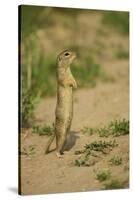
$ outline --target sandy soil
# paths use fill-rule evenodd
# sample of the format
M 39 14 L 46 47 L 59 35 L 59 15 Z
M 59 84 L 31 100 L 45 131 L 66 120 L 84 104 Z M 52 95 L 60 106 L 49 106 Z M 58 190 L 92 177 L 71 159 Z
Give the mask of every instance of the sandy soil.
M 84 145 L 93 141 L 104 140 L 111 140 L 114 138 L 100 138 L 96 135 L 88 136 L 81 133 L 79 130 L 85 126 L 92 127 L 101 127 L 108 124 L 111 120 L 124 118 L 128 119 L 129 115 L 128 106 L 129 101 L 128 92 L 128 62 L 117 60 L 109 63 L 109 67 L 105 69 L 109 72 L 111 71 L 112 75 L 118 79 L 111 83 L 99 83 L 97 87 L 90 89 L 86 89 L 75 91 L 74 98 L 74 114 L 70 137 L 67 145 L 68 153 L 64 155 L 62 159 L 58 159 L 55 154 L 55 142 L 53 143 L 51 148 L 53 151 L 47 155 L 44 155 L 44 148 L 48 138 L 47 136 L 39 136 L 36 134 L 32 134 L 29 129 L 28 135 L 22 134 L 21 139 L 22 144 L 21 147 L 29 148 L 30 145 L 34 146 L 35 150 L 35 154 L 31 155 L 21 155 L 21 190 L 22 194 L 38 194 L 66 192 L 89 191 L 103 189 L 104 184 L 109 181 L 99 182 L 96 178 L 96 174 L 99 169 L 105 169 L 109 168 L 111 172 L 111 176 L 110 180 L 128 181 L 128 162 L 129 140 L 128 135 L 115 138 L 118 145 L 109 154 L 102 157 L 95 165 L 88 167 L 78 167 L 74 165 L 75 161 L 78 157 L 74 152 L 83 148 Z M 38 124 L 51 124 L 54 120 L 54 113 L 56 101 L 56 98 L 45 98 L 39 104 L 36 111 L 36 120 Z M 117 166 L 111 166 L 108 161 L 115 155 L 121 156 L 123 161 L 121 165 Z M 103 67 L 108 64 L 104 62 Z

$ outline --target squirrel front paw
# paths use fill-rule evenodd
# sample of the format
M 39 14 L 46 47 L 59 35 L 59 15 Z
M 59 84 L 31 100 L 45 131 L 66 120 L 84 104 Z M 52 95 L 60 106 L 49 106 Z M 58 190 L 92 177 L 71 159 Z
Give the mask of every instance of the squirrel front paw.
M 77 88 L 77 84 L 75 80 L 70 79 L 66 81 L 64 81 L 64 85 L 63 83 L 64 87 L 65 87 L 69 86 L 75 88 L 76 89 Z
M 77 88 L 77 84 L 76 81 L 71 81 L 70 83 L 69 81 L 69 86 L 75 88 L 76 89 Z
M 73 88 L 77 89 L 75 88 L 77 88 L 77 84 L 75 80 L 73 82 L 73 86 L 72 84 Z

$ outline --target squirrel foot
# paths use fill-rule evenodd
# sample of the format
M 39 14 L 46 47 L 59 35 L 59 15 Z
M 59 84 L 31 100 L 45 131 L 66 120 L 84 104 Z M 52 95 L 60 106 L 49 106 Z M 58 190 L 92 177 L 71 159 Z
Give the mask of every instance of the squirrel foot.
M 60 152 L 56 152 L 57 157 L 59 158 L 63 158 L 63 157 Z

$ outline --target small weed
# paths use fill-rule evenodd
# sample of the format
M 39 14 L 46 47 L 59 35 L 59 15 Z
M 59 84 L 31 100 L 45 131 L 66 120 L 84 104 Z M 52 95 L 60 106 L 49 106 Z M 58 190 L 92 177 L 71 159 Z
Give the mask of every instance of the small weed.
M 111 175 L 111 174 L 110 170 L 101 170 L 103 171 L 99 171 L 96 176 L 97 176 L 97 181 L 98 179 L 101 183 L 102 182 L 109 179 Z
M 116 120 L 109 123 L 108 125 L 101 128 L 93 128 L 85 127 L 82 129 L 81 130 L 82 133 L 86 134 L 91 135 L 95 133 L 96 133 L 101 137 L 107 137 L 111 135 L 115 137 L 122 136 L 120 135 L 125 135 L 129 134 L 129 121 L 125 119 L 121 120 Z
M 21 98 L 22 99 L 21 104 L 21 127 L 27 127 L 29 126 L 32 119 L 34 119 L 34 115 L 35 103 L 35 98 L 32 93 L 32 92 L 28 90 L 28 91 L 23 92 Z
M 118 156 L 114 156 L 113 158 L 108 161 L 113 165 L 121 165 L 122 163 L 122 158 Z
M 128 181 L 125 181 L 121 182 L 117 180 L 113 180 L 109 183 L 105 184 L 104 190 L 105 189 L 121 189 L 128 188 Z
M 88 167 L 93 166 L 96 162 L 92 160 L 88 160 L 87 156 L 84 160 L 80 160 L 76 159 L 75 162 L 75 166 L 82 167 L 80 166 Z
M 81 129 L 81 132 L 84 134 L 93 135 L 94 134 L 96 130 L 92 128 L 84 127 L 85 128 Z
M 115 141 L 115 140 L 107 142 L 105 141 L 100 141 L 102 140 L 98 141 L 97 143 L 97 141 L 90 143 L 92 144 L 87 144 L 85 145 L 85 149 L 88 150 L 100 151 L 104 153 L 104 149 L 109 148 L 111 148 L 117 146 L 116 142 Z
M 128 59 L 129 57 L 129 52 L 128 51 L 124 51 L 120 50 L 116 53 L 116 57 L 119 59 Z
M 103 153 L 104 153 L 104 150 L 108 148 L 112 148 L 118 145 L 115 141 L 115 140 L 107 142 L 105 141 L 101 141 L 101 140 L 99 141 L 95 141 L 89 144 L 87 144 L 84 146 L 84 150 L 79 151 L 81 150 L 75 151 L 75 153 L 76 155 L 84 153 L 87 153 L 87 155 L 91 154 L 91 151 L 99 151 Z
M 112 149 L 113 148 L 119 145 L 115 142 L 115 140 L 107 142 L 105 141 L 95 141 L 89 144 L 87 144 L 85 145 L 83 150 L 81 150 L 75 151 L 75 155 L 80 155 L 81 153 L 81 157 L 80 158 L 75 160 L 75 165 L 80 167 L 81 166 L 90 166 L 94 165 L 97 161 L 97 159 L 89 159 L 92 158 L 97 158 L 95 157 L 99 158 L 99 153 L 105 154 L 109 153 Z
M 51 136 L 52 135 L 54 131 L 54 127 L 47 125 L 43 125 L 45 126 L 40 127 L 42 126 L 33 126 L 33 131 L 31 132 L 38 134 L 40 135 L 38 136 Z
M 84 165 L 86 163 L 84 161 L 76 160 L 75 161 L 75 166 L 78 166 L 79 167 Z
M 124 119 L 121 121 L 119 121 L 115 120 L 117 121 L 112 121 L 109 125 L 109 127 L 111 131 L 110 131 L 113 136 L 117 137 L 117 136 L 129 134 L 129 121 L 127 121 Z
M 85 153 L 85 150 L 76 150 L 75 153 L 75 155 L 79 155 L 80 154 Z
M 108 128 L 104 127 L 102 128 L 97 129 L 97 133 L 98 133 L 100 137 L 108 137 L 109 133 L 109 132 Z
M 33 145 L 31 145 L 27 148 L 23 147 L 22 151 L 20 151 L 20 155 L 25 155 L 29 156 L 35 154 L 35 146 Z

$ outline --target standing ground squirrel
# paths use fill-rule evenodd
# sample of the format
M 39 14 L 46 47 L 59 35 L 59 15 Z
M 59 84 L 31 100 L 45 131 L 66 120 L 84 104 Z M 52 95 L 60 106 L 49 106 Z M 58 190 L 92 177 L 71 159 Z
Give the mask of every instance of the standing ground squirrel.
M 54 135 L 52 136 L 51 137 L 46 146 L 45 153 L 47 153 L 49 152 L 49 148 L 56 135 L 56 153 L 58 157 L 61 157 L 61 153 L 62 154 L 64 149 L 63 149 L 67 140 L 67 137 L 70 130 L 73 114 L 73 88 L 77 88 L 77 84 L 72 74 L 70 69 L 70 65 L 75 58 L 76 58 L 76 54 L 73 52 L 66 50 L 65 50 L 58 55 L 57 60 L 57 103 L 55 113 L 55 120 Z

